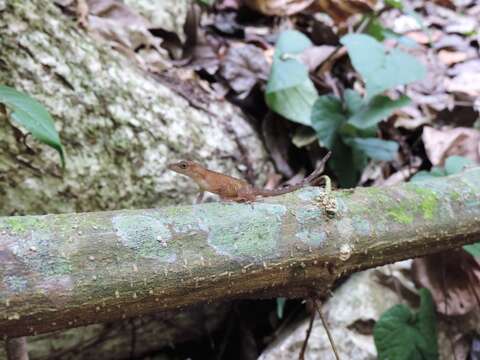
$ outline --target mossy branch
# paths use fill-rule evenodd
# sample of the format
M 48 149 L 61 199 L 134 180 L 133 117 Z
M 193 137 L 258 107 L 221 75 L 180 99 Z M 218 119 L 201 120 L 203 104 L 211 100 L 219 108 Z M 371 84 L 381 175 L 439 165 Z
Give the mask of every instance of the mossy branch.
M 168 207 L 159 209 L 0 218 L 0 337 L 11 337 L 28 335 L 188 306 L 204 302 L 241 298 L 286 296 L 295 297 L 326 291 L 339 277 L 359 270 L 457 247 L 480 240 L 480 167 L 456 176 L 383 188 L 358 188 L 353 190 L 335 191 L 328 196 L 319 188 L 308 188 L 284 196 L 266 199 L 253 204 L 211 203 L 201 205 Z

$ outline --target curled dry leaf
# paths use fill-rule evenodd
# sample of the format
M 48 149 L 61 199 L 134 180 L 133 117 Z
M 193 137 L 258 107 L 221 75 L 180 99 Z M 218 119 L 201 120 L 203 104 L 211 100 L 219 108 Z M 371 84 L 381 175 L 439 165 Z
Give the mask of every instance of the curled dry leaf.
M 307 9 L 314 12 L 323 12 L 327 14 L 337 23 L 342 23 L 351 16 L 355 14 L 359 14 L 372 11 L 374 8 L 377 0 L 293 0 L 245 0 L 246 5 L 255 10 L 269 16 L 289 16 L 304 10 Z
M 467 53 L 458 51 L 440 50 L 438 54 L 439 59 L 445 64 L 449 66 L 454 64 L 457 63 L 465 61 L 468 57 Z
M 82 0 L 77 3 L 72 0 L 57 0 L 58 4 L 66 7 L 73 11 L 77 11 L 81 25 L 88 28 L 92 35 L 96 35 L 105 40 L 109 41 L 115 49 L 134 61 L 141 67 L 156 72 L 161 72 L 170 66 L 168 54 L 166 50 L 161 47 L 162 40 L 152 35 L 149 30 L 153 25 L 145 18 L 137 13 L 127 5 L 121 2 L 113 0 Z M 140 47 L 142 54 L 136 52 Z
M 233 44 L 228 50 L 221 64 L 220 73 L 228 82 L 232 89 L 239 94 L 240 98 L 245 98 L 250 92 L 257 82 L 261 81 L 265 82 L 267 80 L 270 66 L 261 49 L 256 46 L 252 45 Z
M 311 5 L 315 0 L 244 0 L 245 4 L 249 7 L 265 15 L 272 16 L 288 16 L 299 12 L 305 9 Z
M 415 57 L 423 63 L 427 69 L 426 75 L 424 79 L 408 86 L 406 91 L 407 95 L 415 101 L 415 105 L 424 105 L 436 111 L 440 111 L 453 108 L 454 104 L 454 96 L 448 92 L 445 86 L 445 79 L 447 75 L 447 65 L 440 61 L 435 51 L 420 46 L 414 53 Z
M 390 186 L 404 182 L 408 179 L 413 175 L 418 172 L 422 163 L 421 157 L 412 157 L 409 163 L 405 165 L 400 169 L 389 176 L 385 178 L 384 177 L 380 177 L 375 180 L 372 185 L 375 186 Z
M 431 292 L 438 312 L 447 315 L 462 315 L 467 313 L 479 306 L 480 296 L 480 265 L 474 257 L 462 250 L 443 252 L 421 258 L 415 259 L 412 265 L 412 276 L 419 287 L 427 287 Z
M 422 137 L 427 155 L 431 163 L 435 166 L 442 165 L 447 157 L 454 155 L 462 156 L 470 159 L 477 163 L 480 163 L 480 131 L 470 128 L 459 127 L 455 128 L 451 128 L 445 127 L 438 130 L 431 127 L 424 127 Z
M 321 46 L 315 46 L 305 49 L 299 56 L 298 60 L 305 64 L 308 68 L 311 73 L 326 60 L 329 58 L 332 53 L 336 50 L 336 46 L 323 45 Z
M 469 96 L 473 100 L 480 97 L 480 60 L 476 59 L 455 65 L 448 73 L 454 77 L 452 78 L 445 78 L 445 87 L 449 92 L 461 94 Z
M 319 11 L 324 12 L 330 16 L 337 24 L 345 22 L 352 15 L 365 13 L 373 11 L 378 0 L 316 0 L 310 9 L 313 11 Z
M 206 32 L 199 28 L 197 42 L 193 50 L 192 57 L 191 67 L 198 71 L 203 70 L 209 74 L 214 75 L 218 70 L 220 66 L 220 54 L 223 44 L 215 37 L 206 33 Z

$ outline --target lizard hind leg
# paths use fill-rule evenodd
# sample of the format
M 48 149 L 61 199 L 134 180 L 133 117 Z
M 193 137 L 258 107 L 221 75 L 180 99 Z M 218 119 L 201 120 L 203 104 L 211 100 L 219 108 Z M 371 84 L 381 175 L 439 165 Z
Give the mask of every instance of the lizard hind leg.
M 256 198 L 256 196 L 252 191 L 244 190 L 239 190 L 236 198 L 234 201 L 241 202 L 250 203 L 255 202 Z
M 203 202 L 203 200 L 205 192 L 203 191 L 201 191 L 198 195 L 196 199 L 195 204 L 199 204 Z

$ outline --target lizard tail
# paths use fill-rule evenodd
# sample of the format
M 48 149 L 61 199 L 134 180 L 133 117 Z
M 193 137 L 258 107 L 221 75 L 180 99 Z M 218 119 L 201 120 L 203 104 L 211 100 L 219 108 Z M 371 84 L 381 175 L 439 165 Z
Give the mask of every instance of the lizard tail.
M 316 169 L 307 177 L 300 182 L 296 184 L 280 188 L 270 190 L 266 189 L 260 189 L 258 188 L 254 189 L 255 194 L 261 196 L 275 196 L 285 194 L 299 189 L 306 186 L 310 186 L 317 185 L 323 178 L 322 174 L 324 170 L 326 163 L 331 155 L 331 150 L 321 159 L 320 163 Z

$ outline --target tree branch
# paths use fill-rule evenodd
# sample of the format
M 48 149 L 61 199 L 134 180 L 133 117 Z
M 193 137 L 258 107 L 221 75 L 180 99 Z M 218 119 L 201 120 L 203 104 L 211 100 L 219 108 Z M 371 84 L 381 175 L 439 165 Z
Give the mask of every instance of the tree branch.
M 204 302 L 222 301 L 227 299 L 284 296 L 292 297 L 309 296 L 320 291 L 326 291 L 340 276 L 360 270 L 457 247 L 480 240 L 480 167 L 457 176 L 384 188 L 361 188 L 334 192 L 327 197 L 320 188 L 309 188 L 284 196 L 267 199 L 252 204 L 210 203 L 193 206 L 166 207 L 161 209 L 0 218 L 0 337 L 17 337 L 188 306 Z M 336 201 L 337 211 L 327 217 L 326 208 L 332 210 L 332 199 Z

